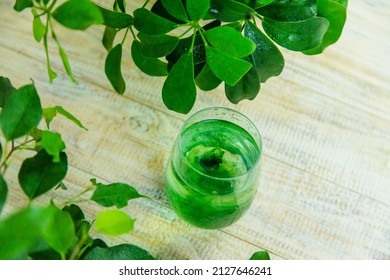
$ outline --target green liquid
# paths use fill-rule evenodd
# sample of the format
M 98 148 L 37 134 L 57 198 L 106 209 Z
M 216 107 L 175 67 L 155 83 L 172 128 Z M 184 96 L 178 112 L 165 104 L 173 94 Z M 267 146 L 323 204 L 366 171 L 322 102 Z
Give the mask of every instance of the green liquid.
M 166 191 L 168 199 L 172 207 L 179 216 L 186 221 L 198 227 L 211 229 L 224 227 L 236 222 L 249 207 L 253 200 L 257 186 L 257 170 L 249 171 L 257 163 L 260 153 L 257 143 L 249 133 L 242 128 L 230 122 L 219 120 L 207 120 L 192 125 L 183 131 L 180 136 L 180 150 L 175 146 L 167 167 L 166 176 Z

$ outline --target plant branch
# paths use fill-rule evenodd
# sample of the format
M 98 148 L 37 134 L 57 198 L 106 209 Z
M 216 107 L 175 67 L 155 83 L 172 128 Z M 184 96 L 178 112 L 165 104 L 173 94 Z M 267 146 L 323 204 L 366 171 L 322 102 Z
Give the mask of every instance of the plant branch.
M 96 188 L 96 185 L 92 185 L 88 187 L 87 188 L 76 195 L 72 198 L 71 198 L 64 202 L 63 207 L 76 201 L 76 199 L 88 192 L 89 192 Z

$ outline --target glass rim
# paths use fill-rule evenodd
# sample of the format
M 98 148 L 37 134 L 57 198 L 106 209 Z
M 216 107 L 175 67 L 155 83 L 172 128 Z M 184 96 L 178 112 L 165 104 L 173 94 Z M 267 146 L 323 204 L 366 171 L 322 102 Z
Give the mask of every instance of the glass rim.
M 181 126 L 177 141 L 178 141 L 178 147 L 180 156 L 184 159 L 185 163 L 193 170 L 200 175 L 211 179 L 218 180 L 225 180 L 227 181 L 236 180 L 245 176 L 253 172 L 255 168 L 259 165 L 261 160 L 263 151 L 262 144 L 262 138 L 260 133 L 253 121 L 246 116 L 242 113 L 234 109 L 229 108 L 227 107 L 215 106 L 213 107 L 208 107 L 200 110 L 191 115 Z M 259 150 L 259 154 L 257 159 L 251 167 L 245 172 L 237 176 L 233 177 L 227 177 L 227 178 L 212 176 L 205 173 L 195 168 L 187 159 L 184 155 L 182 150 L 181 141 L 181 135 L 187 123 L 193 118 L 203 112 L 217 109 L 226 110 L 238 115 L 246 120 L 253 128 L 258 137 L 258 141 L 254 139 L 256 143 Z M 252 133 L 245 129 L 249 134 L 253 137 Z M 238 125 L 242 128 L 242 126 Z

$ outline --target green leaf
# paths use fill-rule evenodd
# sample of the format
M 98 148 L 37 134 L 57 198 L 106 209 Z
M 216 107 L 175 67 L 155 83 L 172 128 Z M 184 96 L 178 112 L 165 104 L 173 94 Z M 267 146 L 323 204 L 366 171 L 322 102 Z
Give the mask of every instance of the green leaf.
M 134 27 L 139 31 L 151 35 L 155 35 L 164 34 L 174 29 L 179 25 L 155 14 L 145 8 L 141 8 L 134 11 Z
M 66 110 L 61 106 L 55 106 L 57 113 L 63 116 L 77 125 L 77 126 L 86 130 L 88 130 L 77 118 L 68 111 Z
M 139 194 L 137 190 L 133 187 L 127 184 L 123 183 L 115 183 L 106 185 L 99 183 L 96 188 L 91 198 L 94 201 L 100 205 L 106 207 L 110 207 L 115 205 L 118 208 L 122 208 L 128 205 L 128 200 L 144 197 L 143 195 Z
M 237 1 L 242 3 L 252 8 L 257 9 L 264 6 L 269 5 L 269 4 L 274 2 L 277 0 L 237 0 Z M 299 1 L 301 0 L 297 0 Z
M 95 230 L 104 234 L 108 235 L 115 236 L 127 233 L 133 230 L 134 222 L 135 220 L 131 218 L 125 213 L 119 210 L 106 210 L 108 211 L 101 212 L 96 216 L 95 225 Z
M 125 7 L 125 0 L 115 0 L 116 3 L 121 11 L 124 13 L 126 12 Z
M 27 208 L 13 214 L 0 222 L 0 238 L 1 242 L 0 251 L 0 260 L 23 259 L 27 259 L 29 251 L 36 245 L 42 236 L 43 228 L 47 227 L 51 219 L 51 211 L 46 208 L 38 207 L 34 208 Z
M 69 213 L 61 211 L 54 206 L 50 206 L 53 210 L 52 219 L 51 217 L 50 221 L 43 231 L 43 235 L 44 239 L 50 247 L 60 254 L 64 257 L 67 251 L 74 245 L 75 239 L 75 231 L 73 222 L 71 217 Z
M 137 246 L 130 244 L 121 244 L 113 247 L 103 248 L 97 247 L 90 251 L 84 258 L 84 260 L 154 260 L 154 258 L 145 250 Z
M 185 22 L 187 22 L 189 21 L 187 15 L 185 8 L 184 8 L 182 0 L 161 0 L 162 7 L 163 6 L 166 10 L 167 12 L 175 18 Z
M 59 53 L 65 69 L 67 73 L 67 74 L 71 79 L 73 83 L 75 83 L 77 82 L 73 76 L 73 75 L 68 59 L 66 54 L 63 48 L 59 46 Z
M 229 56 L 233 57 L 242 58 L 251 54 L 254 50 L 256 46 L 252 41 L 242 36 L 242 34 L 231 27 L 225 26 L 221 26 L 212 29 L 205 32 L 206 37 L 209 43 L 220 51 Z
M 112 49 L 113 43 L 117 33 L 117 31 L 115 28 L 107 27 L 106 25 L 104 32 L 102 40 L 103 45 L 107 51 L 110 51 Z
M 227 55 L 215 48 L 211 47 L 207 47 L 206 52 L 207 60 L 210 67 L 214 74 L 220 79 L 229 85 L 233 86 L 249 71 L 252 66 L 250 63 L 244 60 L 232 57 Z
M 53 162 L 56 163 L 60 162 L 60 156 L 61 152 L 65 149 L 65 144 L 62 139 L 60 134 L 58 133 L 46 130 L 42 132 L 41 138 L 40 140 L 37 144 L 37 146 L 42 147 L 47 153 L 49 155 L 53 157 Z
M 210 6 L 209 13 L 208 17 L 220 20 L 224 22 L 233 22 L 246 19 L 250 16 L 255 13 L 255 10 L 241 3 L 231 0 L 210 0 Z
M 110 50 L 107 56 L 105 63 L 105 73 L 111 84 L 117 93 L 122 94 L 125 92 L 126 86 L 125 82 L 123 78 L 121 70 L 122 50 L 122 44 L 117 44 L 115 47 Z
M 47 34 L 45 34 L 43 38 L 45 40 L 43 40 L 45 51 L 46 57 L 46 61 L 48 74 L 50 81 L 51 84 L 52 82 L 57 76 L 56 71 L 55 73 L 51 67 L 51 64 L 49 55 L 48 44 Z
M 3 178 L 1 174 L 0 175 L 0 215 L 5 203 L 7 198 L 8 190 L 7 184 Z M 0 153 L 0 157 L 1 159 L 1 155 Z M 1 148 L 1 143 L 0 146 Z
M 329 27 L 324 36 L 320 44 L 314 48 L 303 53 L 312 55 L 321 53 L 326 47 L 337 42 L 341 35 L 346 21 L 347 16 L 347 12 L 346 8 L 347 4 L 347 1 L 325 0 L 317 0 L 318 17 L 319 16 L 326 18 L 329 22 Z
M 168 109 L 173 110 L 180 113 L 187 114 L 192 108 L 195 102 L 196 98 L 196 87 L 194 79 L 194 65 L 192 53 L 188 52 L 186 55 L 182 56 L 176 64 L 172 68 L 163 86 L 162 92 L 162 96 L 164 104 L 166 105 Z
M 76 117 L 62 107 L 61 106 L 57 106 L 53 107 L 43 108 L 43 116 L 45 120 L 46 124 L 49 129 L 50 125 L 50 124 L 56 115 L 59 114 L 63 116 L 77 125 L 77 126 L 86 130 L 88 130 Z
M 266 17 L 279 21 L 287 21 L 292 22 L 304 20 L 315 17 L 317 13 L 317 9 L 316 0 L 278 0 L 264 7 L 256 10 L 258 13 Z
M 195 81 L 197 86 L 201 89 L 205 91 L 209 91 L 214 89 L 217 88 L 222 81 L 217 77 L 215 75 L 212 71 L 207 63 L 206 64 L 202 70 L 196 78 Z
M 40 42 L 46 33 L 47 31 L 46 27 L 42 22 L 40 17 L 35 9 L 33 7 L 32 11 L 33 17 L 34 15 L 33 24 L 33 33 L 34 39 L 38 42 Z
M 71 204 L 71 205 L 63 207 L 61 211 L 69 213 L 74 225 L 74 232 L 76 233 L 80 231 L 82 222 L 85 220 L 85 217 L 83 212 L 79 206 L 74 204 Z
M 328 28 L 329 24 L 327 19 L 318 17 L 314 17 L 306 20 L 295 22 L 282 22 L 273 20 L 268 18 L 264 18 L 263 23 L 263 27 L 265 31 L 273 41 L 286 48 L 290 50 L 297 51 L 303 51 L 308 50 L 320 44 L 322 39 Z
M 161 0 L 157 0 L 154 4 L 151 9 L 151 12 L 170 21 L 178 24 L 182 24 L 187 22 L 189 20 L 182 21 L 184 20 L 180 20 L 175 17 L 172 16 L 163 5 Z M 170 2 L 173 2 L 169 0 L 167 0 Z
M 256 70 L 253 66 L 234 86 L 230 86 L 225 83 L 225 94 L 229 101 L 235 104 L 245 99 L 252 100 L 255 98 L 260 90 L 260 80 Z
M 127 28 L 133 24 L 134 20 L 132 16 L 128 14 L 120 12 L 111 11 L 109 10 L 96 5 L 100 10 L 104 20 L 103 24 L 106 26 L 113 28 L 124 29 L 122 28 Z
M 37 141 L 36 142 L 40 140 L 42 136 L 43 131 L 37 128 L 34 128 L 30 130 L 29 135 L 30 136 L 35 140 L 33 141 Z
M 186 0 L 186 6 L 189 17 L 194 21 L 197 21 L 201 19 L 205 16 L 208 11 L 210 7 L 210 0 Z
M 186 55 L 191 47 L 192 43 L 192 36 L 188 37 L 180 40 L 179 41 L 175 48 L 170 54 L 166 56 L 166 59 L 173 64 L 177 63 L 177 62 L 182 56 Z M 205 62 L 206 60 L 204 43 L 200 35 L 197 34 L 195 38 L 194 44 L 193 47 L 193 53 L 194 65 L 201 64 Z
M 65 178 L 67 171 L 68 164 L 67 159 L 67 155 L 63 152 L 61 152 L 60 157 L 60 162 L 54 164 L 52 157 L 47 154 L 45 150 L 42 150 L 33 157 L 25 159 L 20 169 L 18 176 L 19 182 L 25 194 L 31 199 L 39 196 L 45 193 L 51 189 L 55 187 Z
M 22 87 L 14 91 L 5 104 L 1 114 L 0 123 L 4 135 L 7 140 L 12 140 L 27 134 L 32 128 L 38 125 L 42 116 L 42 112 L 40 100 L 36 90 L 34 84 L 30 84 Z
M 8 78 L 1 76 L 0 77 L 0 108 L 3 108 L 5 103 L 9 98 L 11 95 L 15 90 L 15 89 Z
M 250 260 L 270 260 L 270 257 L 267 251 L 257 251 L 259 252 L 255 252 L 251 257 Z
M 269 78 L 273 76 L 278 76 L 282 71 L 284 67 L 284 59 L 280 51 L 275 45 L 266 35 L 261 32 L 257 26 L 252 23 L 248 21 L 245 25 L 244 31 L 244 35 L 255 43 L 256 47 L 254 52 L 250 55 L 251 59 L 250 63 L 251 62 L 256 70 L 261 82 L 265 82 Z
M 15 4 L 13 8 L 17 11 L 20 12 L 27 8 L 35 6 L 34 5 L 32 0 L 16 0 Z
M 94 24 L 104 24 L 104 18 L 100 9 L 94 4 L 88 0 L 71 0 L 64 3 L 57 8 L 53 13 L 54 19 L 66 27 L 72 29 L 81 30 L 85 30 L 90 26 Z
M 142 54 L 141 49 L 141 45 L 139 41 L 134 40 L 132 44 L 131 50 L 131 54 L 134 62 L 137 67 L 146 74 L 153 76 L 168 76 L 167 63 L 161 62 L 158 58 L 154 58 L 146 57 Z
M 164 35 L 165 34 L 159 35 L 148 35 L 141 32 L 137 34 L 141 42 L 141 51 L 143 56 L 150 57 L 162 57 L 167 55 L 172 52 L 175 48 L 180 38 L 174 36 Z

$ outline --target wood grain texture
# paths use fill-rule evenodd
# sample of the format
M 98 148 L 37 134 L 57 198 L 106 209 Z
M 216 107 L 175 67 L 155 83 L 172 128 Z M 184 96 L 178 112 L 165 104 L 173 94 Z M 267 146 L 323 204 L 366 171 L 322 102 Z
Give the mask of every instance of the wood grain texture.
M 52 41 L 51 48 L 52 65 L 59 75 L 52 85 L 48 83 L 43 46 L 34 41 L 31 31 L 31 15 L 27 12 L 19 14 L 12 10 L 12 1 L 0 2 L 0 74 L 9 77 L 17 88 L 29 82 L 30 77 L 34 79 L 44 106 L 61 105 L 80 118 L 89 129 L 87 133 L 62 118 L 53 122 L 53 128 L 63 133 L 71 168 L 66 180 L 70 193 L 76 193 L 87 185 L 89 178 L 96 177 L 106 182 L 122 181 L 132 184 L 141 192 L 153 197 L 155 201 L 140 200 L 126 208 L 130 215 L 137 217 L 136 230 L 132 233 L 109 242 L 133 242 L 148 249 L 163 259 L 245 259 L 255 250 L 266 249 L 273 253 L 272 258 L 303 259 L 390 259 L 390 139 L 390 93 L 387 87 L 390 76 L 390 58 L 387 53 L 390 42 L 390 30 L 386 27 L 390 17 L 390 8 L 388 2 L 359 0 L 350 2 L 347 26 L 339 42 L 318 56 L 307 56 L 282 50 L 286 60 L 286 67 L 282 74 L 264 83 L 258 97 L 253 101 L 244 101 L 237 105 L 228 104 L 221 87 L 212 92 L 198 92 L 197 102 L 192 112 L 213 105 L 225 106 L 239 110 L 252 119 L 262 134 L 264 145 L 261 180 L 258 194 L 253 205 L 243 219 L 226 229 L 214 231 L 199 230 L 180 221 L 170 209 L 164 194 L 164 167 L 172 144 L 183 122 L 188 117 L 166 110 L 161 99 L 162 78 L 151 78 L 140 72 L 133 64 L 129 51 L 124 53 L 123 71 L 128 88 L 123 97 L 114 93 L 104 75 L 104 61 L 106 53 L 100 42 L 103 28 L 93 27 L 84 32 L 71 31 L 56 25 L 57 32 L 69 57 L 78 85 L 73 85 L 67 77 Z M 6 209 L 7 213 L 23 205 L 23 196 L 17 189 L 16 172 L 20 163 L 17 159 L 6 178 L 13 189 Z M 85 210 L 91 218 L 99 209 L 95 206 L 86 205 Z M 128 1 L 130 12 L 143 1 Z M 111 1 L 99 1 L 108 7 Z M 128 51 L 131 43 L 130 37 L 126 43 Z

